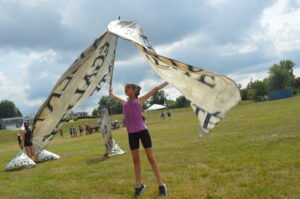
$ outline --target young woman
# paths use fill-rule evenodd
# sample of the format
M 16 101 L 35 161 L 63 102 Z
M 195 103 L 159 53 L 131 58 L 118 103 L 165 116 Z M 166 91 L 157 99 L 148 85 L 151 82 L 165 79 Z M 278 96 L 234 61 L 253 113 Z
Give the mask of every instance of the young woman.
M 25 121 L 24 124 L 25 129 L 23 130 L 22 131 L 21 144 L 22 142 L 22 148 L 25 148 L 26 153 L 29 157 L 30 158 L 32 159 L 34 156 L 36 161 L 37 161 L 37 157 L 34 150 L 32 142 L 32 132 L 30 128 L 29 127 L 29 122 Z
M 112 89 L 109 90 L 110 95 L 112 96 L 123 105 L 123 111 L 125 123 L 126 128 L 128 132 L 129 144 L 134 165 L 135 176 L 136 180 L 135 195 L 138 196 L 146 189 L 146 185 L 142 184 L 141 179 L 141 167 L 139 151 L 139 140 L 141 140 L 146 153 L 148 159 L 151 165 L 157 181 L 159 185 L 159 193 L 162 195 L 167 195 L 167 191 L 166 186 L 163 182 L 160 175 L 160 171 L 156 160 L 153 154 L 151 138 L 146 125 L 145 124 L 141 114 L 142 108 L 143 103 L 158 91 L 168 85 L 168 82 L 164 82 L 154 88 L 142 97 L 138 97 L 141 87 L 135 84 L 126 84 L 125 89 L 125 93 L 128 97 L 128 101 L 126 101 L 117 96 L 113 94 Z

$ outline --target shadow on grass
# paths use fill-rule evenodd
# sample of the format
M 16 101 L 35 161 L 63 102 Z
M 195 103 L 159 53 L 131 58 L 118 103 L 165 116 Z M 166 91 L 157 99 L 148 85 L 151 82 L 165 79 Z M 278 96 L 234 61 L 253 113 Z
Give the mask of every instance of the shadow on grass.
M 106 160 L 110 158 L 109 157 L 104 155 L 105 156 L 103 156 L 99 158 L 87 159 L 86 164 L 87 162 L 87 165 L 97 164 Z

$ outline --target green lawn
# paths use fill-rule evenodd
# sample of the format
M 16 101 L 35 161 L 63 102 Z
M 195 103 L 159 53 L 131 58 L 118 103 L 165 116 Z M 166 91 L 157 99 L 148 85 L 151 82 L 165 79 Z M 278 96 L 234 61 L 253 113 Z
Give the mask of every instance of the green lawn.
M 202 198 L 209 199 L 218 199 L 222 198 L 235 199 L 299 198 L 300 194 L 300 96 L 269 102 L 258 103 L 244 102 L 234 108 L 219 125 L 203 138 L 198 138 L 198 124 L 197 119 L 193 114 L 191 108 L 172 110 L 172 120 L 160 121 L 160 112 L 153 112 L 146 114 L 148 126 L 153 140 L 155 155 L 160 165 L 162 176 L 168 187 L 169 193 L 169 198 L 176 199 Z M 126 154 L 105 159 L 101 158 L 104 151 L 103 140 L 99 133 L 79 138 L 71 139 L 66 131 L 64 140 L 58 134 L 46 149 L 61 156 L 60 160 L 38 164 L 36 168 L 14 172 L 6 172 L 0 171 L 0 198 L 41 199 L 89 198 L 120 199 L 132 198 L 134 183 L 134 173 L 125 130 L 123 129 L 113 130 L 113 136 L 122 149 L 127 151 Z M 19 152 L 16 137 L 18 132 L 0 131 L 0 169 L 4 169 L 5 165 Z M 142 154 L 142 170 L 143 182 L 149 186 L 141 198 L 159 198 L 156 181 L 143 151 Z M 84 123 L 97 121 L 87 120 L 78 122 Z M 121 115 L 112 117 L 120 120 Z M 70 124 L 66 124 L 63 129 L 67 129 Z

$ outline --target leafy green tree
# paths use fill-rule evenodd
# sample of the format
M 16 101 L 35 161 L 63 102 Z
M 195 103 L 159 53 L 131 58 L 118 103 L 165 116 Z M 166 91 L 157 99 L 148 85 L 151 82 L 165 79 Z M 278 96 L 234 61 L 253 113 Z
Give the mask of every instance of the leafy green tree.
M 293 86 L 293 88 L 298 89 L 300 89 L 300 77 L 296 77 L 298 78 L 295 78 Z
M 248 93 L 248 89 L 240 89 L 241 99 L 244 100 L 249 100 Z
M 19 110 L 15 105 L 14 103 L 8 100 L 4 100 L 0 102 L 0 119 L 4 118 L 15 117 L 22 116 L 21 112 Z
M 186 99 L 182 94 L 181 96 L 177 97 L 175 103 L 175 107 L 177 108 L 181 108 L 190 106 L 190 101 Z
M 157 91 L 150 99 L 149 102 L 150 105 L 156 104 L 159 104 L 164 105 L 167 99 L 167 97 L 164 91 L 162 90 Z
M 264 100 L 264 96 L 268 94 L 267 87 L 267 85 L 265 81 L 260 81 L 258 80 L 252 83 L 252 87 L 254 90 L 254 96 L 253 96 L 255 101 L 257 102 L 258 101 L 262 101 Z
M 293 74 L 293 68 L 295 64 L 292 61 L 288 60 L 283 60 L 278 64 L 274 64 L 269 70 L 269 86 L 271 91 L 281 90 L 287 88 L 292 87 L 293 83 L 295 78 Z
M 96 116 L 99 117 L 99 109 L 97 108 L 92 111 L 92 116 Z
M 252 89 L 247 89 L 247 94 L 248 100 L 254 100 L 255 94 L 255 89 L 251 88 Z
M 175 101 L 170 99 L 167 99 L 165 102 L 166 106 L 170 109 L 176 108 L 175 103 Z
M 110 96 L 105 96 L 101 97 L 101 98 L 98 103 L 99 107 L 98 105 L 97 111 L 99 110 L 101 106 L 105 105 L 107 107 L 109 114 L 118 114 L 122 113 L 122 105 L 112 97 Z M 96 111 L 94 109 L 93 113 L 94 112 L 94 110 L 96 115 Z

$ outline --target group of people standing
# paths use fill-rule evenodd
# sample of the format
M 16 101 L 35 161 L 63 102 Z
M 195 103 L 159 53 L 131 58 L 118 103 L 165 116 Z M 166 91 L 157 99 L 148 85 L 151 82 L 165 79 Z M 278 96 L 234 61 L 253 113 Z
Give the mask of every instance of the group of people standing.
M 94 133 L 94 129 L 90 126 L 87 124 L 83 125 L 79 125 L 78 128 L 78 129 L 74 126 L 72 124 L 69 128 L 70 137 L 73 138 L 80 136 L 80 137 L 84 135 L 84 134 L 86 135 L 90 135 Z M 63 137 L 63 132 L 61 128 L 60 132 L 62 139 Z M 78 130 L 79 128 L 79 136 L 78 134 Z M 84 132 L 85 130 L 85 134 Z

